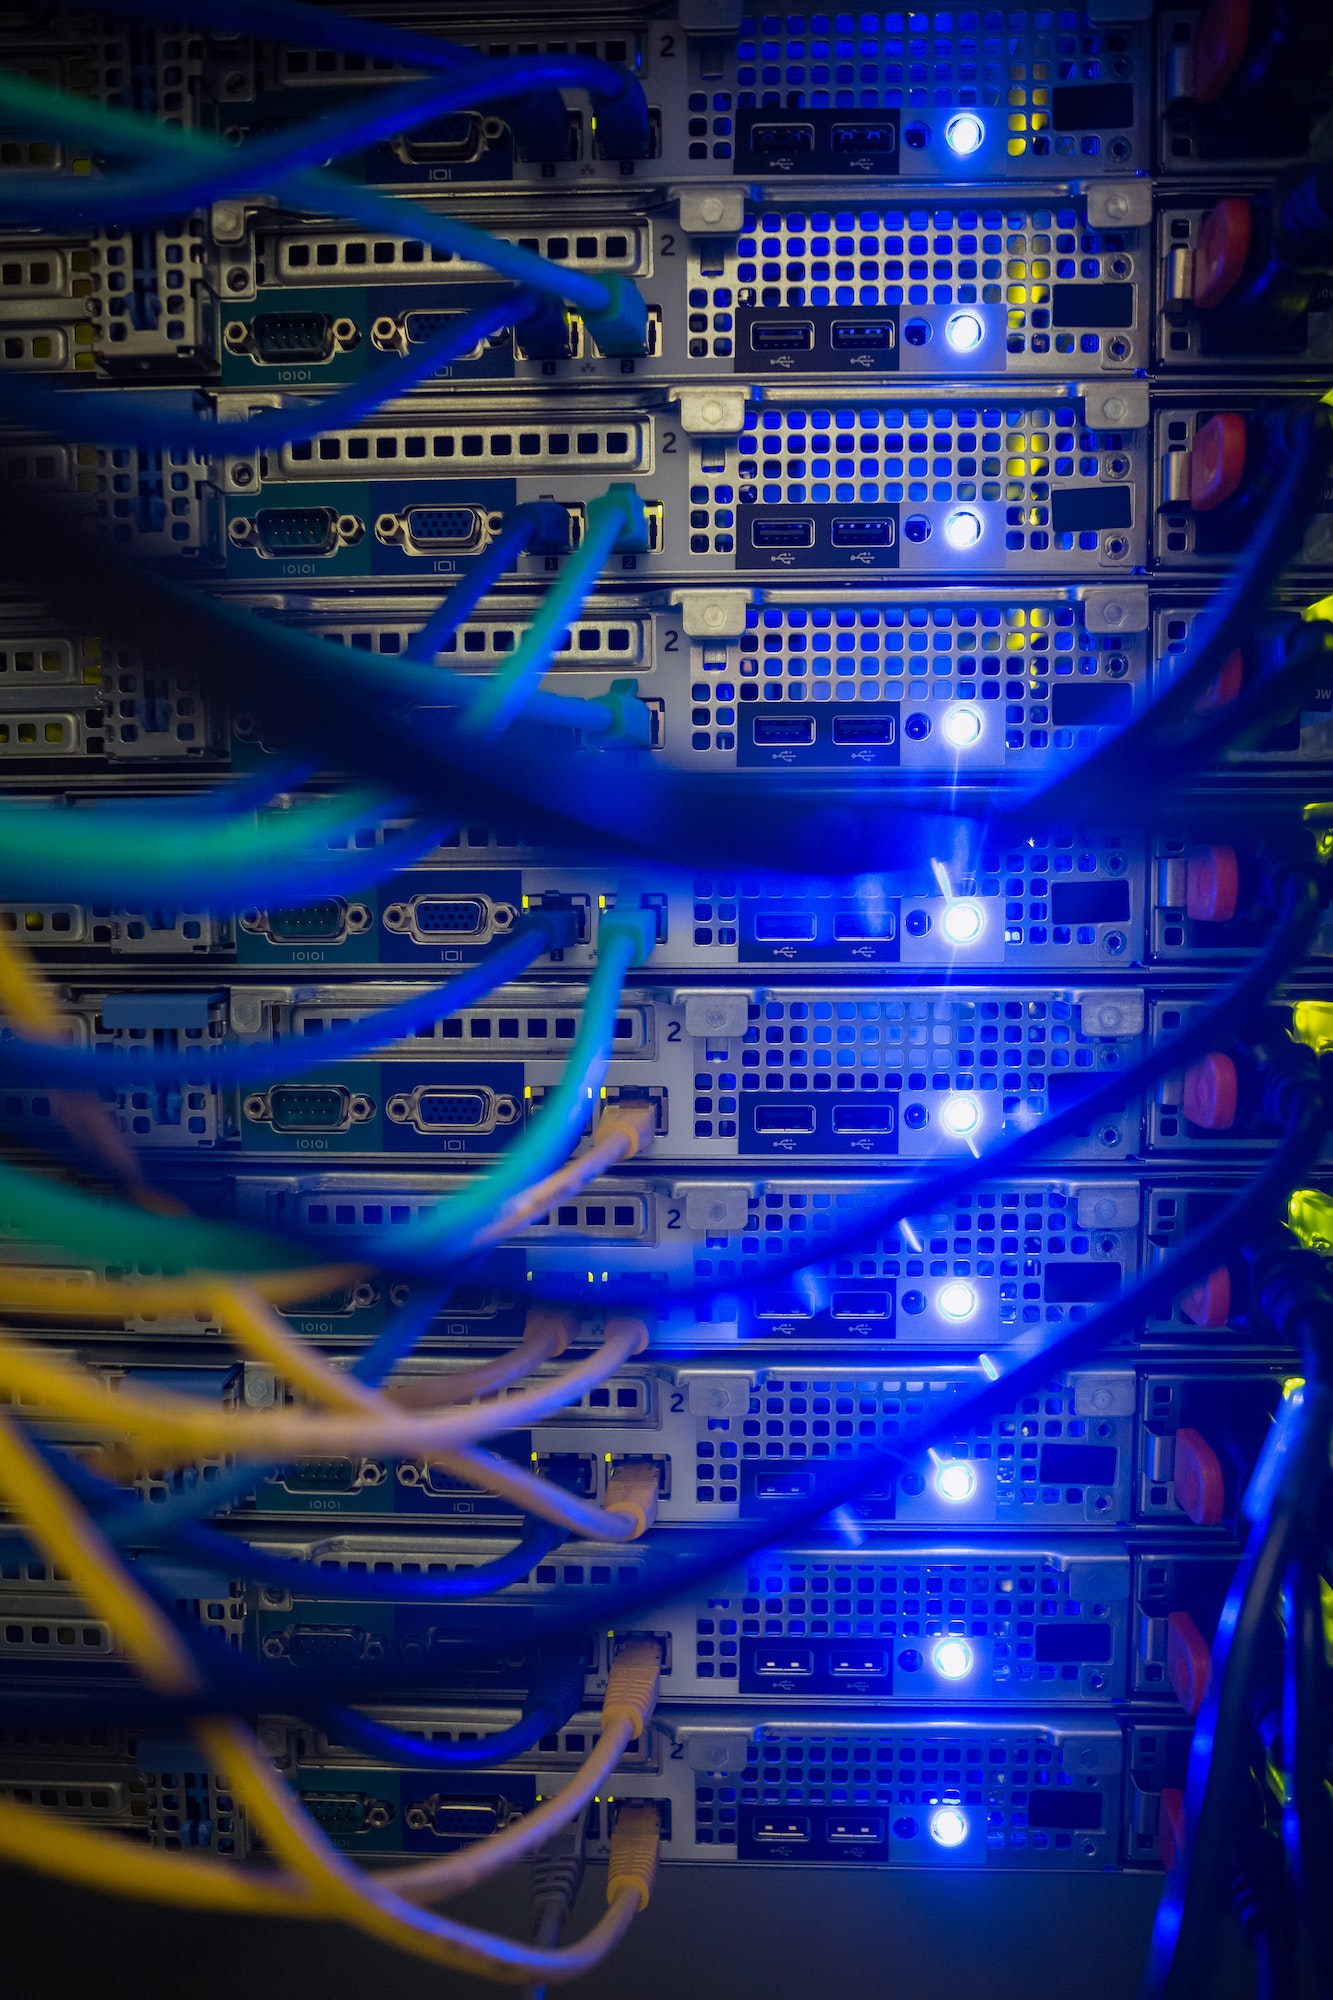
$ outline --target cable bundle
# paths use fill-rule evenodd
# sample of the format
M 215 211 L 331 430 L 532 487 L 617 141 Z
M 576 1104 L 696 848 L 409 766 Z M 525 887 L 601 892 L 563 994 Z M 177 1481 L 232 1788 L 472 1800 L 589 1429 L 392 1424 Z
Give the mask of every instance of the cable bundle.
M 607 1914 L 580 1944 L 555 1944 L 576 1892 L 583 1815 L 651 1724 L 663 1662 L 652 1640 L 616 1641 L 597 1745 L 559 1793 L 474 1846 L 423 1865 L 371 1874 L 351 1866 L 279 1779 L 245 1718 L 293 1712 L 348 1749 L 418 1770 L 478 1769 L 528 1754 L 581 1706 L 587 1610 L 559 1594 L 527 1624 L 532 1681 L 516 1721 L 467 1744 L 430 1744 L 365 1712 L 377 1699 L 429 1692 L 433 1674 L 400 1661 L 283 1667 L 218 1648 L 171 1609 L 171 1571 L 183 1564 L 294 1596 L 488 1609 L 572 1537 L 612 1546 L 650 1538 L 642 1562 L 598 1600 L 609 1628 L 827 1516 L 931 1448 L 1106 1347 L 1273 1227 L 1324 1141 L 1329 1118 L 1318 1068 L 1297 1039 L 1256 1057 L 1273 1147 L 1251 1182 L 1126 1295 L 1053 1333 L 1036 1328 L 984 1362 L 985 1383 L 883 1449 L 813 1467 L 805 1494 L 695 1546 L 656 1527 L 660 1475 L 648 1461 L 618 1467 L 600 1504 L 491 1450 L 495 1440 L 599 1390 L 652 1339 L 652 1293 L 607 1316 L 596 1348 L 558 1367 L 579 1331 L 564 1301 L 535 1294 L 514 1350 L 449 1376 L 399 1377 L 459 1279 L 486 1281 L 499 1247 L 652 1140 L 651 1105 L 601 1103 L 626 981 L 658 941 L 639 878 L 647 862 L 907 886 L 975 866 L 985 839 L 1019 842 L 1091 810 L 1149 825 L 1180 778 L 1256 741 L 1328 669 L 1328 626 L 1303 623 L 1237 702 L 1212 704 L 1210 692 L 1262 607 L 1330 474 L 1331 413 L 1307 396 L 1280 413 L 1280 470 L 1242 559 L 1203 617 L 1172 680 L 1120 735 L 1048 785 L 931 795 L 870 769 L 833 788 L 759 770 L 700 776 L 650 754 L 651 715 L 632 682 L 580 699 L 541 686 L 565 634 L 616 557 L 649 547 L 645 500 L 623 483 L 590 500 L 577 526 L 549 499 L 514 506 L 394 659 L 335 647 L 90 543 L 72 570 L 57 549 L 61 511 L 38 492 L 0 492 L 0 534 L 11 581 L 192 670 L 252 712 L 264 751 L 253 772 L 192 796 L 0 805 L 0 872 L 12 896 L 262 912 L 364 890 L 421 861 L 476 816 L 622 870 L 614 903 L 596 913 L 596 961 L 563 1074 L 517 1140 L 406 1225 L 345 1231 L 332 1264 L 313 1230 L 185 1213 L 107 1116 L 105 1092 L 210 1083 L 259 1092 L 396 1044 L 482 1000 L 577 939 L 569 911 L 531 910 L 468 971 L 325 1032 L 317 1047 L 229 1040 L 121 1053 L 80 1046 L 21 943 L 0 931 L 0 1079 L 48 1092 L 61 1150 L 40 1166 L 0 1162 L 0 1218 L 37 1260 L 0 1271 L 0 1490 L 14 1517 L 10 1554 L 44 1556 L 117 1633 L 138 1685 L 11 1694 L 17 1720 L 76 1714 L 187 1726 L 264 1841 L 262 1868 L 157 1854 L 0 1802 L 0 1852 L 77 1880 L 193 1907 L 339 1918 L 430 1961 L 519 1985 L 572 1978 L 610 1951 L 651 1893 L 662 1826 L 652 1804 L 621 1800 L 611 1828 Z M 224 33 L 293 35 L 425 73 L 240 147 L 0 75 L 0 108 L 19 127 L 91 150 L 88 174 L 7 176 L 0 217 L 24 228 L 147 226 L 219 199 L 248 196 L 413 240 L 506 282 L 365 382 L 231 416 L 139 390 L 78 392 L 0 376 L 0 419 L 48 438 L 212 460 L 309 446 L 433 382 L 479 343 L 512 330 L 531 356 L 566 353 L 575 313 L 604 357 L 647 353 L 647 307 L 629 278 L 562 266 L 448 212 L 361 188 L 331 163 L 454 111 L 501 106 L 540 143 L 564 118 L 561 89 L 590 94 L 603 156 L 628 162 L 648 154 L 647 108 L 633 79 L 588 57 L 490 59 L 365 22 L 236 0 L 212 14 Z M 1275 1936 L 1297 1904 L 1323 1949 L 1320 1874 L 1328 1855 L 1322 1569 L 1328 1433 L 1323 1277 L 1300 1257 L 1262 1280 L 1263 1310 L 1306 1347 L 1306 1388 L 1280 1419 L 1219 1645 L 1185 1813 L 1187 1871 L 1163 1908 L 1150 1991 L 1201 1991 L 1204 1928 L 1230 1896 L 1280 1992 L 1288 1973 Z M 508 1549 L 448 1575 L 355 1575 L 265 1549 L 229 1510 L 285 1465 L 347 1455 L 411 1458 L 507 1505 L 524 1523 Z M 1249 1049 L 1274 986 L 1304 957 L 1328 899 L 1327 854 L 1311 829 L 1295 825 L 1265 852 L 1256 897 L 1268 934 L 1240 972 L 1143 1057 L 1007 1144 L 918 1177 L 900 1200 L 863 1200 L 821 1243 L 819 1267 L 967 1189 L 1033 1161 L 1110 1105 L 1229 1039 Z M 273 1371 L 279 1398 L 262 1411 L 104 1379 L 7 1324 L 199 1314 L 234 1355 Z M 504 664 L 485 677 L 441 665 L 445 644 L 522 557 L 558 572 Z M 410 1280 L 409 1296 L 350 1367 L 337 1367 L 279 1316 L 344 1284 Z M 1283 1605 L 1286 1873 L 1273 1867 L 1272 1807 L 1255 1775 L 1252 1655 Z M 430 1911 L 555 1837 L 538 1876 L 538 1942 L 520 1947 Z M 492 1661 L 503 1641 L 499 1614 L 451 1652 L 457 1666 Z M 795 1249 L 766 1261 L 765 1282 L 819 1272 Z M 696 1277 L 687 1302 L 701 1314 L 737 1281 Z M 178 1490 L 149 1508 L 135 1482 L 165 1470 Z M 178 9 L 141 0 L 126 12 L 175 20 Z M 51 1253 L 109 1275 L 64 1275 Z M 1221 1833 L 1234 1804 L 1243 1837 Z

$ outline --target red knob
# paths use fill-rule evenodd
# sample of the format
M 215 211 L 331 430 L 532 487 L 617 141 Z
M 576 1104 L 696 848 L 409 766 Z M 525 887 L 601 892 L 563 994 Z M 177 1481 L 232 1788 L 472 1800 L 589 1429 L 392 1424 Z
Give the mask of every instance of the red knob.
M 1184 1799 L 1182 1791 L 1176 1788 L 1164 1788 L 1159 1796 L 1159 1816 L 1156 1845 L 1158 1857 L 1163 1867 L 1169 1872 L 1174 1868 L 1184 1849 L 1185 1841 Z
M 1239 697 L 1244 679 L 1244 655 L 1238 647 L 1227 658 L 1216 677 L 1194 703 L 1194 713 L 1202 713 L 1230 705 Z
M 1187 1611 L 1172 1611 L 1167 1619 L 1167 1676 L 1173 1690 L 1185 1711 L 1192 1716 L 1197 1715 L 1207 1689 L 1211 1668 L 1210 1648 Z
M 1251 220 L 1249 202 L 1242 197 L 1226 197 L 1218 202 L 1205 216 L 1200 227 L 1193 268 L 1193 297 L 1196 307 L 1206 309 L 1219 305 L 1238 283 L 1248 261 L 1251 241 Z
M 1196 511 L 1210 511 L 1220 506 L 1236 492 L 1244 475 L 1247 452 L 1247 426 L 1245 417 L 1238 412 L 1219 412 L 1210 417 L 1196 431 L 1190 455 L 1189 504 Z
M 1199 1432 L 1191 1428 L 1182 1428 L 1176 1435 L 1173 1481 L 1176 1501 L 1186 1516 L 1197 1525 L 1217 1525 L 1223 1520 L 1225 1504 L 1225 1485 L 1221 1463 L 1214 1449 Z
M 1211 1273 L 1204 1281 L 1187 1292 L 1179 1302 L 1179 1309 L 1182 1316 L 1193 1324 L 1205 1328 L 1219 1328 L 1228 1324 L 1231 1308 L 1231 1282 L 1229 1269 L 1224 1266 Z
M 1190 1124 L 1207 1131 L 1226 1131 L 1234 1125 L 1238 1107 L 1238 1079 L 1235 1064 L 1229 1056 L 1214 1052 L 1191 1066 L 1185 1072 L 1181 1107 Z
M 1249 41 L 1251 12 L 1249 0 L 1210 0 L 1195 27 L 1192 38 L 1193 56 L 1193 94 L 1196 101 L 1205 104 L 1217 103 L 1239 66 Z
M 1186 858 L 1186 913 L 1191 920 L 1209 922 L 1228 922 L 1235 916 L 1239 898 L 1239 867 L 1235 850 L 1225 844 L 1194 848 Z

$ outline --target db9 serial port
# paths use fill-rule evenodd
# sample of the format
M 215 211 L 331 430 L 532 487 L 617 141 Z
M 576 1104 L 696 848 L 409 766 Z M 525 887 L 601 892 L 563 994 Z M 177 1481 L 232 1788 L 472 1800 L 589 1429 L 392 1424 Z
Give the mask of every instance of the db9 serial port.
M 519 914 L 513 905 L 493 902 L 487 897 L 478 895 L 433 896 L 420 894 L 406 902 L 391 904 L 383 912 L 385 929 L 423 944 L 433 944 L 452 940 L 481 943 L 509 932 Z
M 332 507 L 261 508 L 253 517 L 239 516 L 231 521 L 227 532 L 233 545 L 272 560 L 333 556 L 362 539 L 365 527 L 355 515 L 338 513 Z
M 222 338 L 229 353 L 247 356 L 258 365 L 281 366 L 319 365 L 354 347 L 360 338 L 353 320 L 310 309 L 256 313 L 248 324 L 241 319 L 228 322 Z
M 269 1125 L 273 1131 L 284 1134 L 325 1133 L 342 1132 L 373 1117 L 375 1106 L 371 1099 L 340 1086 L 278 1086 L 266 1093 L 254 1093 L 245 1098 L 243 1108 L 245 1116 L 252 1123 Z
M 365 904 L 347 902 L 341 898 L 329 898 L 303 905 L 269 911 L 249 909 L 240 916 L 241 929 L 250 934 L 264 937 L 274 943 L 341 942 L 348 936 L 364 933 L 372 924 L 372 913 Z

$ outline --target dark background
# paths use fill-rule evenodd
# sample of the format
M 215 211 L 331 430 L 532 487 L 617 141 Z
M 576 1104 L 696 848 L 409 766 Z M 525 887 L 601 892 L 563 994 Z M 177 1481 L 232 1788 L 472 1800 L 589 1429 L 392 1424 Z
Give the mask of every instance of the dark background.
M 884 1995 L 886 2000 L 1134 2000 L 1161 1878 L 963 1871 L 791 1870 L 725 1864 L 663 1869 L 653 1901 L 607 1966 L 559 1991 L 587 2000 L 835 2000 L 835 1996 Z M 340 1927 L 263 1919 L 232 1919 L 112 1901 L 18 1869 L 0 1869 L 3 1958 L 10 1993 L 134 2000 L 333 2000 L 352 1993 L 404 2000 L 476 2000 L 509 1992 L 382 1949 Z M 528 1872 L 521 1864 L 503 1882 L 447 1906 L 450 1915 L 527 1936 Z M 1216 1978 L 1199 2000 L 1240 2000 L 1254 1991 L 1249 1955 L 1229 1927 Z M 589 1868 L 573 1934 L 592 1924 L 604 1903 L 605 1871 Z

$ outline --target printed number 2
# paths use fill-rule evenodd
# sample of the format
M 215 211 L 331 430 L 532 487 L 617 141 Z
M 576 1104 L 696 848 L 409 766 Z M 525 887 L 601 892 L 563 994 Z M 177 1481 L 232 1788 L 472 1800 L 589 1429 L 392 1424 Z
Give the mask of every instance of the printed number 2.
M 681 1226 L 681 1219 L 682 1211 L 678 1208 L 669 1208 L 668 1213 L 668 1230 L 679 1230 Z
M 674 1414 L 683 1413 L 685 1408 L 685 1393 L 680 1390 L 673 1390 L 671 1394 L 670 1412 Z
M 660 37 L 659 50 L 659 55 L 664 58 L 675 58 L 675 35 L 671 33 L 665 33 Z
M 667 1038 L 668 1043 L 680 1042 L 681 1037 L 681 1024 L 678 1020 L 669 1024 Z M 668 640 L 675 637 L 675 633 L 668 633 Z M 668 644 L 668 651 L 672 649 Z

